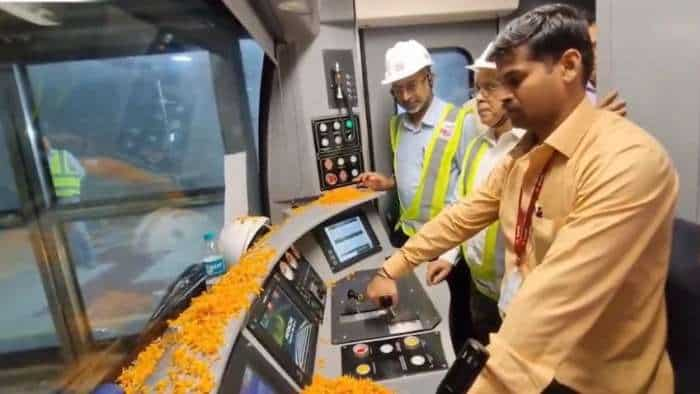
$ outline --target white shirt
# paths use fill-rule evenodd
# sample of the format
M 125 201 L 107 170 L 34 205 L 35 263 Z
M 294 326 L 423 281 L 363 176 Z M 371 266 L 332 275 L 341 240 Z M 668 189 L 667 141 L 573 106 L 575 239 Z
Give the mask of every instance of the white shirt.
M 491 172 L 502 159 L 517 145 L 521 138 L 525 135 L 526 130 L 515 128 L 510 131 L 503 133 L 497 141 L 493 129 L 489 129 L 483 134 L 484 140 L 488 143 L 489 147 L 479 163 L 479 166 L 475 175 L 474 188 L 484 184 Z M 480 264 L 484 255 L 485 243 L 487 229 L 484 229 L 473 237 L 467 241 L 467 254 L 465 258 L 472 263 Z M 479 149 L 477 144 L 473 149 Z M 504 262 L 498 262 L 499 264 Z

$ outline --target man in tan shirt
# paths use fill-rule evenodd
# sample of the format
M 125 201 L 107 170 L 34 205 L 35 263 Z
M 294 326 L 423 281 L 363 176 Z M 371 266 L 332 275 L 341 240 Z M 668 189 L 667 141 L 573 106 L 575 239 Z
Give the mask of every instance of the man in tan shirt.
M 678 191 L 678 179 L 670 159 L 659 143 L 635 124 L 608 111 L 596 110 L 585 97 L 585 85 L 592 67 L 592 49 L 585 22 L 572 7 L 547 4 L 512 21 L 496 40 L 494 56 L 504 83 L 511 93 L 503 99 L 514 125 L 530 131 L 504 161 L 492 173 L 485 185 L 443 212 L 427 224 L 387 261 L 367 288 L 367 295 L 374 300 L 389 294 L 399 303 L 394 279 L 474 235 L 499 218 L 506 244 L 506 270 L 499 305 L 505 316 L 501 330 L 491 335 L 490 358 L 469 393 L 540 393 L 555 386 L 584 393 L 673 393 L 673 375 L 666 348 L 666 311 L 664 289 L 669 261 L 672 222 Z

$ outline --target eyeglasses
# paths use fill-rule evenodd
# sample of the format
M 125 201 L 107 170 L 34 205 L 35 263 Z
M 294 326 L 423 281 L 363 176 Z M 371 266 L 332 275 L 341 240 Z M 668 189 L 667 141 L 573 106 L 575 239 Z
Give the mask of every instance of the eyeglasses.
M 470 89 L 470 97 L 476 97 L 480 92 L 483 98 L 487 98 L 491 96 L 497 92 L 497 91 L 503 87 L 503 85 L 497 82 L 488 82 L 482 86 L 478 85 Z
M 395 96 L 400 96 L 404 91 L 408 94 L 412 94 L 416 92 L 418 88 L 419 84 L 428 79 L 428 74 L 424 74 L 422 78 L 419 78 L 409 81 L 402 85 L 392 85 L 390 91 Z

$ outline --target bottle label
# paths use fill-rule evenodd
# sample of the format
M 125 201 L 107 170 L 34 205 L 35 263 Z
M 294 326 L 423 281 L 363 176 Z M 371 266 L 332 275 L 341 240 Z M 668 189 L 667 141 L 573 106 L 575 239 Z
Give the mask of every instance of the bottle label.
M 226 272 L 226 265 L 224 260 L 222 256 L 211 256 L 204 259 L 203 262 L 207 275 L 211 277 L 213 276 L 217 276 L 221 275 Z

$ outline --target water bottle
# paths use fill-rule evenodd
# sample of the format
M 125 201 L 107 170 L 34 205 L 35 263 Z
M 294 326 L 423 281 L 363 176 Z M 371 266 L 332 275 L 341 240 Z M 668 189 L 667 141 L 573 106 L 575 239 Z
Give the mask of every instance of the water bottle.
M 208 277 L 207 282 L 208 285 L 212 285 L 217 280 L 216 278 L 226 272 L 228 267 L 223 257 L 218 248 L 214 232 L 208 232 L 203 236 L 205 244 L 202 261 Z

